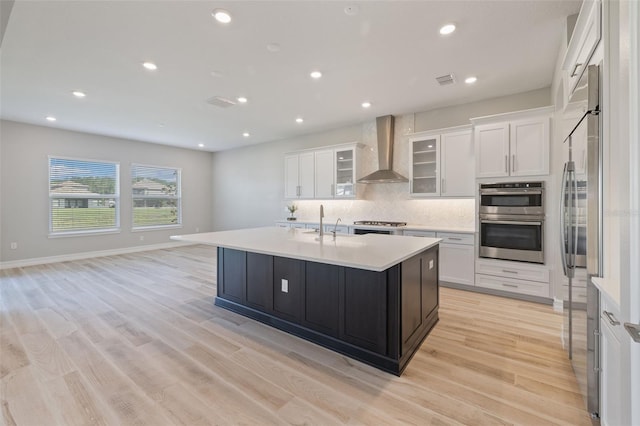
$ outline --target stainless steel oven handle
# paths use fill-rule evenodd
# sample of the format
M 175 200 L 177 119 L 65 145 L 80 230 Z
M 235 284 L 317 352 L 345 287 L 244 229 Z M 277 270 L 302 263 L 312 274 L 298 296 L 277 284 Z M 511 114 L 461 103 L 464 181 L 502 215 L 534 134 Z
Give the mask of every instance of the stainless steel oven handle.
M 541 221 L 512 221 L 492 220 L 483 220 L 479 221 L 482 223 L 493 224 L 516 225 L 529 225 L 540 226 L 544 223 Z
M 480 195 L 539 195 L 543 193 L 543 191 L 539 189 L 524 190 L 520 189 L 511 191 L 486 189 L 480 188 Z

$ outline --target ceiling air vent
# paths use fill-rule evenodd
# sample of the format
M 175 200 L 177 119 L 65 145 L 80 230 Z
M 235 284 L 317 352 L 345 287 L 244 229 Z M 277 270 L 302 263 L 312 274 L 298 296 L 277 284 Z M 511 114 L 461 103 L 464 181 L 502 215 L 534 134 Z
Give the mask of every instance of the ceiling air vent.
M 455 78 L 453 74 L 447 74 L 449 75 L 444 75 L 436 78 L 437 83 L 442 86 L 451 84 L 455 83 Z
M 223 97 L 219 96 L 214 96 L 206 100 L 208 104 L 222 108 L 227 108 L 236 105 L 236 103 L 235 102 Z

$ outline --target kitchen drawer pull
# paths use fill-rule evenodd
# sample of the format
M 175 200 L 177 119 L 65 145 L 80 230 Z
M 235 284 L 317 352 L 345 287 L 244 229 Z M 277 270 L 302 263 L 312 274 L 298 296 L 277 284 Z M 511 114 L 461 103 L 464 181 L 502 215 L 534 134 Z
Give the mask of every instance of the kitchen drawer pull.
M 518 285 L 510 284 L 502 283 L 502 286 L 506 287 L 517 288 L 518 288 Z
M 446 239 L 451 240 L 458 241 L 462 241 L 462 238 L 456 237 L 449 237 Z
M 505 155 L 505 173 L 508 173 L 508 155 Z
M 612 326 L 616 326 L 621 324 L 620 323 L 615 317 L 614 314 L 605 310 L 603 310 L 603 314 L 605 315 Z
M 515 271 L 503 269 L 502 270 L 503 273 L 518 274 L 518 271 Z

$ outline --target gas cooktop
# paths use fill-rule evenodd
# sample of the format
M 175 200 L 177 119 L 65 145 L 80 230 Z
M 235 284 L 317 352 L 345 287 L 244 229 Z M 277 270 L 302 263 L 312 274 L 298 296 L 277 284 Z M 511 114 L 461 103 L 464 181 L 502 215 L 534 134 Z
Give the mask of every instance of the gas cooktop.
M 393 227 L 397 227 L 406 226 L 407 224 L 406 222 L 402 222 L 380 221 L 368 221 L 365 220 L 361 221 L 354 221 L 354 225 L 380 226 Z

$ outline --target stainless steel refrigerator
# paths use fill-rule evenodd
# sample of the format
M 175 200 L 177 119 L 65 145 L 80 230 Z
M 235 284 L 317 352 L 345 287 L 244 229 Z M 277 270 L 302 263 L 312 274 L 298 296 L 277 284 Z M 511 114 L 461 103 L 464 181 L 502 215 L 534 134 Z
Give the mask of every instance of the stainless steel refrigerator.
M 599 360 L 600 352 L 599 331 L 599 292 L 591 279 L 601 275 L 602 261 L 602 171 L 600 107 L 600 71 L 598 65 L 590 65 L 584 72 L 571 98 L 567 108 L 572 114 L 571 122 L 565 117 L 565 124 L 569 123 L 566 138 L 563 143 L 565 161 L 561 187 L 560 240 L 563 270 L 569 284 L 564 287 L 564 341 L 586 406 L 594 421 L 598 423 L 600 407 L 599 386 Z

